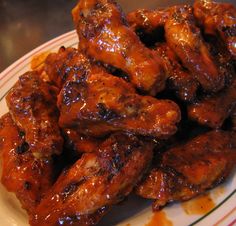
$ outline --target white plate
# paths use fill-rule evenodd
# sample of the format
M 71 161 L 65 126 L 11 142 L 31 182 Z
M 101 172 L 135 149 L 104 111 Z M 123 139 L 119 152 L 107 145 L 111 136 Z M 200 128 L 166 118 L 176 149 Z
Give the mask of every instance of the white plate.
M 200 225 L 204 226 L 215 225 L 236 225 L 236 172 L 234 172 L 228 182 L 221 186 L 223 191 L 220 195 L 219 188 L 214 189 L 210 194 L 215 203 L 215 208 L 205 215 L 187 215 L 180 204 L 173 204 L 163 209 L 166 215 L 166 216 L 172 223 L 172 225 L 182 226 L 189 225 Z M 17 61 L 0 74 L 0 115 L 2 115 L 8 111 L 5 101 L 5 95 L 17 80 L 18 77 L 25 72 L 30 69 L 30 63 L 33 56 L 46 51 L 57 51 L 59 47 L 63 45 L 66 47 L 77 45 L 77 37 L 75 31 L 71 31 L 48 42 L 32 51 Z M 153 215 L 151 208 L 151 202 L 132 195 L 127 201 L 113 208 L 113 210 L 106 216 L 104 218 L 99 225 L 108 226 L 118 225 L 121 226 L 143 226 L 150 222 Z M 0 187 L 0 217 L 1 221 L 0 226 L 24 226 L 28 225 L 28 221 L 27 214 L 21 209 L 19 204 L 14 195 L 7 192 L 1 184 Z M 156 226 L 162 226 L 164 225 L 157 221 Z

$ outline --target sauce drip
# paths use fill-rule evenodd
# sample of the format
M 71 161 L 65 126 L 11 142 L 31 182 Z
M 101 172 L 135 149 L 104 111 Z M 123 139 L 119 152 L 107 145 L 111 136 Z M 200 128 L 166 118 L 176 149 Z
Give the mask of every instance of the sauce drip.
M 210 196 L 209 194 L 205 194 L 197 197 L 196 198 L 182 203 L 182 207 L 186 213 L 186 214 L 191 215 L 195 214 L 198 215 L 202 215 L 207 213 L 215 207 L 215 203 L 214 202 Z
M 148 223 L 144 226 L 170 226 L 174 225 L 172 223 L 167 217 L 164 211 L 158 211 L 154 213 L 149 223 Z

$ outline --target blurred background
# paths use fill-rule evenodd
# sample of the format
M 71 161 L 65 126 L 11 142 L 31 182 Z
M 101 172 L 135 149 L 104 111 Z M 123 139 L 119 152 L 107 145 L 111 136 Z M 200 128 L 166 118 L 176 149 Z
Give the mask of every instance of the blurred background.
M 56 0 L 52 1 L 46 0 L 0 0 L 0 73 L 2 71 L 15 61 L 38 46 L 49 40 L 74 29 L 71 17 L 71 10 L 76 4 L 78 0 Z M 151 8 L 162 7 L 179 3 L 185 3 L 193 1 L 169 0 L 118 0 L 124 10 L 127 12 L 137 8 Z M 235 0 L 230 1 L 234 2 Z

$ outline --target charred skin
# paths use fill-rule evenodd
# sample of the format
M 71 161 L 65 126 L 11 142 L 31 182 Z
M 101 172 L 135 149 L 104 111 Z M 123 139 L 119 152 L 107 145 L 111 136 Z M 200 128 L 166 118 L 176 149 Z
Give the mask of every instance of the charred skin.
M 13 119 L 17 126 L 25 133 L 25 137 L 26 141 L 29 145 L 31 150 L 35 157 L 40 158 L 46 158 L 50 157 L 54 154 L 60 154 L 62 149 L 63 140 L 60 134 L 60 131 L 58 125 L 58 117 L 59 113 L 56 104 L 56 95 L 58 91 L 54 87 L 49 85 L 41 80 L 38 73 L 31 71 L 33 72 L 28 72 L 19 77 L 19 79 L 10 91 L 6 97 L 6 101 L 10 112 Z
M 188 117 L 192 120 L 197 121 L 199 124 L 209 126 L 207 127 L 216 128 L 214 129 L 220 128 L 223 124 L 226 118 L 228 118 L 232 110 L 236 104 L 236 80 L 234 80 L 232 84 L 228 87 L 219 93 L 215 95 L 207 97 L 204 98 L 204 99 L 193 104 L 188 106 Z
M 52 53 L 47 57 L 45 62 L 44 69 L 49 78 L 52 83 L 60 89 L 62 88 L 66 81 L 77 81 L 91 73 L 96 73 L 101 71 L 104 70 L 103 68 L 91 63 L 89 59 L 83 54 L 76 49 L 71 47 L 65 48 L 66 47 L 61 47 L 57 53 Z
M 208 0 L 195 0 L 194 7 L 194 15 L 197 19 L 199 23 L 204 29 L 205 33 L 213 35 L 219 35 L 227 47 L 233 58 L 236 60 L 236 9 L 234 5 L 227 3 L 219 3 L 214 1 Z
M 113 66 L 122 70 L 128 74 L 130 82 L 136 87 L 146 93 L 152 95 L 154 95 L 164 89 L 166 77 L 164 73 L 161 60 L 150 50 L 143 45 L 133 30 L 129 26 L 119 6 L 112 1 L 104 0 L 81 0 L 73 10 L 72 14 L 79 38 L 79 49 L 96 60 Z
M 58 105 L 61 113 L 59 121 L 59 125 L 63 128 L 77 128 L 82 134 L 91 136 L 100 137 L 115 131 L 125 131 L 135 133 L 133 134 L 162 138 L 166 138 L 175 133 L 177 129 L 176 125 L 180 119 L 180 111 L 177 105 L 171 101 L 165 100 L 158 100 L 149 96 L 141 96 L 135 93 L 135 91 L 131 84 L 128 83 L 121 79 L 105 73 L 91 74 L 84 81 L 76 82 L 67 82 L 59 94 Z
M 206 191 L 206 190 L 214 187 L 225 180 L 229 175 L 235 166 L 236 158 L 236 135 L 234 132 L 216 131 L 211 131 L 194 138 L 184 145 L 167 150 L 163 155 L 160 163 L 155 166 L 143 181 L 136 189 L 137 194 L 145 198 L 154 199 L 153 208 L 156 210 L 166 205 L 167 203 L 175 201 L 181 201 L 190 199 Z
M 61 224 L 62 225 L 95 225 L 100 219 L 109 209 L 112 205 L 117 203 L 130 193 L 135 185 L 139 181 L 149 164 L 152 158 L 152 154 L 153 144 L 144 142 L 132 135 L 118 134 L 114 134 L 100 145 L 93 153 L 86 153 L 69 169 L 60 176 L 50 191 L 37 208 L 34 215 L 31 216 L 30 221 L 32 226 L 40 225 L 43 221 L 45 226 Z
M 194 75 L 197 80 L 201 85 L 203 89 L 209 92 L 216 92 L 222 89 L 225 85 L 225 75 L 220 73 L 215 63 L 210 54 L 208 49 L 203 40 L 200 33 L 200 29 L 196 26 L 191 7 L 187 6 L 178 6 L 170 8 L 170 15 L 165 24 L 165 35 L 167 43 L 181 60 L 184 66 Z
M 31 213 L 44 195 L 49 189 L 52 185 L 53 179 L 53 164 L 52 160 L 40 160 L 35 158 L 31 152 L 28 145 L 25 141 L 23 132 L 19 131 L 19 130 L 11 118 L 10 114 L 8 113 L 0 118 L 0 151 L 1 155 L 2 169 L 1 182 L 9 192 L 15 193 L 21 204 L 24 209 L 29 213 Z

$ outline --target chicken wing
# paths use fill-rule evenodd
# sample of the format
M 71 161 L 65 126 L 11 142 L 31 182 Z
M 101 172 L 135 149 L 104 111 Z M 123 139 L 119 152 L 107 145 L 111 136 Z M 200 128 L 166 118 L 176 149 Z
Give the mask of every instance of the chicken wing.
M 38 73 L 32 71 L 26 73 L 21 76 L 18 81 L 9 92 L 6 97 L 6 101 L 10 112 L 14 121 L 21 130 L 25 132 L 25 137 L 26 141 L 29 145 L 31 150 L 35 157 L 41 158 L 42 157 L 46 158 L 52 155 L 61 153 L 63 141 L 60 132 L 58 125 L 58 110 L 56 106 L 56 93 L 59 91 L 55 91 L 54 88 L 41 80 L 40 79 Z
M 166 138 L 175 133 L 177 129 L 176 125 L 180 120 L 180 111 L 178 107 L 174 102 L 167 100 L 158 100 L 149 96 L 141 96 L 135 93 L 135 91 L 131 84 L 120 78 L 104 73 L 97 74 L 91 74 L 85 79 L 78 82 L 74 82 L 68 81 L 62 89 L 58 98 L 58 105 L 60 112 L 59 125 L 63 128 L 77 128 L 82 134 L 99 137 L 114 131 L 126 131 L 141 135 L 162 138 Z
M 198 87 L 198 83 L 194 77 L 180 65 L 177 58 L 175 54 L 169 47 L 166 43 L 161 44 L 157 45 L 156 49 L 155 49 L 159 56 L 163 59 L 165 67 L 166 72 L 168 76 L 167 85 L 168 88 L 175 90 L 179 98 L 185 101 L 192 101 L 194 100 L 196 96 L 196 92 Z
M 195 0 L 194 7 L 194 15 L 202 26 L 207 34 L 220 35 L 222 39 L 225 43 L 229 51 L 236 60 L 236 9 L 234 5 L 227 3 L 221 3 L 215 2 L 211 0 Z
M 155 200 L 153 207 L 156 210 L 170 202 L 187 200 L 211 188 L 224 181 L 228 176 L 236 165 L 236 134 L 232 132 L 218 131 L 211 131 L 194 138 L 184 145 L 167 150 L 163 155 L 158 165 L 154 168 L 151 171 L 143 181 L 136 189 L 136 193 L 142 197 Z
M 165 34 L 167 43 L 177 55 L 181 60 L 184 66 L 194 75 L 197 80 L 206 91 L 215 92 L 221 90 L 225 85 L 225 74 L 221 74 L 218 69 L 209 52 L 208 49 L 203 40 L 200 33 L 200 29 L 196 27 L 194 19 L 192 12 L 192 8 L 188 6 L 177 6 L 170 9 L 170 15 L 165 24 Z
M 128 74 L 131 83 L 133 84 L 139 89 L 151 95 L 155 95 L 158 92 L 164 89 L 166 77 L 163 70 L 161 59 L 158 57 L 150 50 L 143 45 L 135 33 L 127 24 L 127 22 L 119 6 L 112 1 L 104 0 L 81 0 L 73 10 L 73 17 L 79 38 L 79 49 L 98 61 L 114 66 L 122 70 Z
M 100 145 L 95 152 L 85 154 L 67 171 L 61 175 L 50 191 L 37 208 L 34 215 L 31 216 L 30 221 L 32 226 L 42 225 L 42 221 L 44 226 L 55 225 L 95 225 L 108 210 L 112 205 L 117 203 L 130 193 L 135 185 L 139 181 L 149 164 L 152 158 L 152 151 L 153 147 L 152 143 L 144 142 L 132 135 L 118 134 L 114 134 Z
M 91 73 L 95 73 L 104 70 L 103 68 L 91 63 L 89 59 L 83 54 L 78 51 L 77 49 L 69 47 L 68 48 L 62 47 L 61 47 L 57 53 L 51 53 L 46 59 L 44 69 L 49 78 L 52 83 L 60 89 L 61 89 L 64 83 L 68 80 L 72 81 L 76 81 L 87 75 Z
M 53 164 L 52 160 L 40 160 L 35 158 L 30 151 L 29 146 L 24 139 L 24 133 L 18 130 L 17 126 L 16 126 L 11 118 L 9 113 L 0 118 L 0 151 L 1 155 L 2 169 L 1 182 L 6 188 L 9 192 L 14 192 L 21 203 L 22 207 L 27 210 L 28 213 L 31 213 L 40 201 L 42 197 L 48 190 L 51 187 L 53 180 L 52 174 L 53 170 Z
M 212 96 L 208 96 L 206 97 L 202 100 L 193 104 L 188 106 L 188 117 L 192 120 L 196 121 L 200 124 L 208 126 L 212 128 L 220 128 L 225 120 L 227 118 L 228 118 L 232 110 L 236 104 L 236 78 L 233 83 L 227 88 L 219 93 Z

